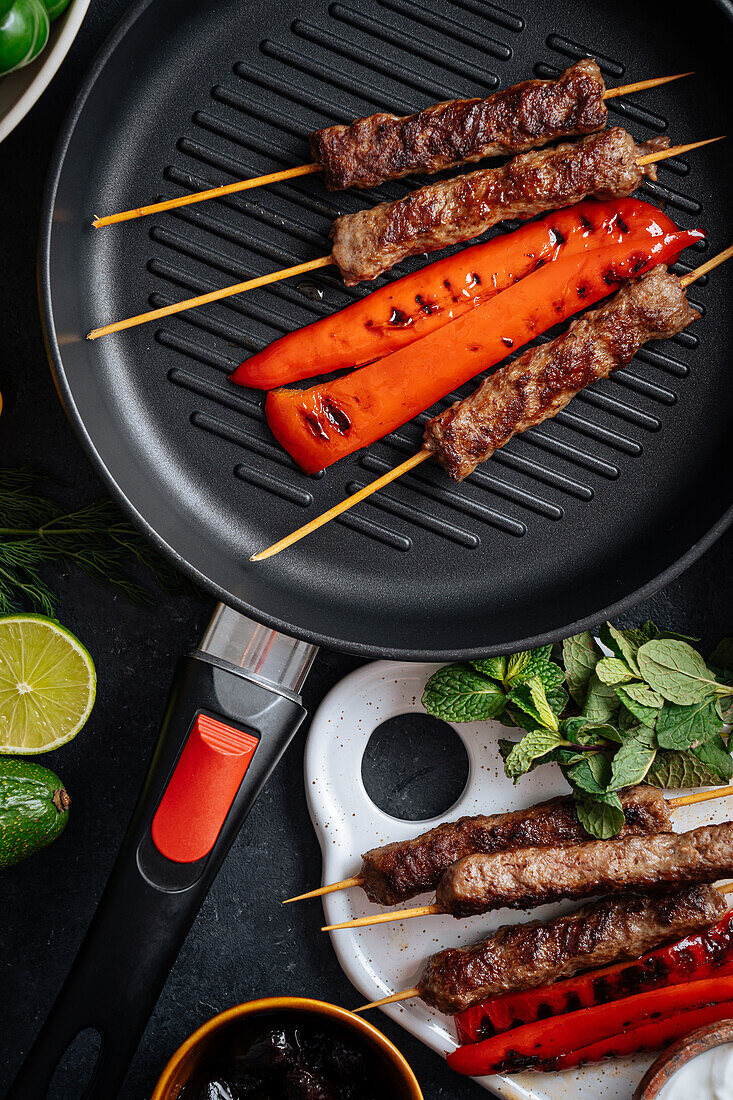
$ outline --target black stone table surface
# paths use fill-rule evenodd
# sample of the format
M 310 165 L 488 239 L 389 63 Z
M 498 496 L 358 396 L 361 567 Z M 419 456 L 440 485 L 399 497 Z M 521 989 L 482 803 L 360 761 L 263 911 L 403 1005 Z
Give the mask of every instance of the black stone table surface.
M 144 775 L 178 656 L 195 645 L 213 607 L 203 596 L 162 596 L 153 609 L 138 608 L 75 573 L 51 578 L 60 595 L 59 618 L 83 640 L 94 656 L 99 676 L 98 699 L 91 719 L 78 738 L 43 761 L 61 774 L 74 801 L 69 827 L 59 841 L 23 864 L 0 873 L 0 1096 L 7 1089 L 59 988 L 102 891 Z M 252 812 L 209 895 L 184 946 L 144 1036 L 121 1095 L 124 1100 L 145 1100 L 167 1058 L 189 1033 L 217 1011 L 250 998 L 274 994 L 308 995 L 351 1007 L 359 998 L 341 971 L 327 937 L 317 932 L 321 911 L 317 902 L 283 908 L 280 899 L 313 886 L 320 879 L 320 854 L 307 812 L 301 772 L 307 722 Z M 29 465 L 72 486 L 81 504 L 101 495 L 101 488 L 63 415 L 46 364 L 36 301 L 35 258 L 42 187 L 53 144 L 64 113 L 94 53 L 128 6 L 124 0 L 92 0 L 87 18 L 65 62 L 39 103 L 0 148 L 0 385 L 6 405 L 0 418 L 0 463 L 1 467 Z M 733 631 L 733 533 L 728 533 L 688 572 L 633 613 L 633 619 L 651 617 L 671 628 L 702 636 L 706 645 Z M 412 817 L 433 803 L 446 778 L 446 751 L 429 758 L 420 752 L 385 755 L 371 763 L 371 789 Z M 375 1013 L 375 1022 L 394 1040 L 412 1064 L 428 1100 L 478 1098 L 485 1092 L 450 1073 L 442 1060 L 385 1017 Z M 353 658 L 322 650 L 304 689 L 305 702 L 311 713 L 329 688 L 361 662 Z M 420 744 L 412 729 L 403 731 L 410 749 Z M 72 1097 L 73 1064 L 62 1096 Z

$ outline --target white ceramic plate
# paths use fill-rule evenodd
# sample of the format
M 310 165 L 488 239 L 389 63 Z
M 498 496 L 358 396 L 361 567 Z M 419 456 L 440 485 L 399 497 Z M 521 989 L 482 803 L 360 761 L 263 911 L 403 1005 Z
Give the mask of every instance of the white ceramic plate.
M 523 807 L 568 790 L 557 767 L 540 768 L 515 786 L 505 777 L 496 742 L 504 728 L 493 722 L 453 726 L 466 745 L 471 767 L 466 787 L 459 800 L 443 816 L 425 822 L 401 821 L 388 816 L 371 802 L 361 780 L 361 758 L 372 731 L 392 716 L 423 710 L 420 703 L 425 681 L 440 665 L 376 661 L 344 678 L 325 698 L 313 718 L 305 754 L 305 779 L 309 808 L 323 854 L 323 883 L 337 881 L 359 873 L 361 853 L 376 845 L 413 836 L 440 823 L 465 814 L 488 813 Z M 359 992 L 354 1005 L 415 985 L 426 957 L 442 948 L 477 940 L 499 925 L 527 919 L 526 914 L 507 910 L 458 922 L 450 917 L 432 917 L 331 933 L 333 945 L 343 970 Z M 511 1100 L 628 1100 L 652 1058 L 636 1058 L 558 1074 L 527 1073 L 476 1079 L 479 1085 Z M 414 999 L 382 1010 L 441 1055 L 457 1046 L 452 1020 Z M 360 889 L 352 889 L 323 897 L 327 924 L 384 910 L 368 902 Z M 730 817 L 732 802 L 729 798 L 676 811 L 675 824 L 680 831 Z M 547 918 L 573 906 L 552 905 L 532 911 L 532 916 Z M 410 906 L 430 901 L 427 895 L 409 902 Z
M 0 142 L 6 137 L 25 116 L 49 84 L 67 53 L 79 29 L 89 6 L 90 0 L 73 0 L 65 12 L 51 26 L 49 40 L 44 50 L 32 64 L 0 78 Z

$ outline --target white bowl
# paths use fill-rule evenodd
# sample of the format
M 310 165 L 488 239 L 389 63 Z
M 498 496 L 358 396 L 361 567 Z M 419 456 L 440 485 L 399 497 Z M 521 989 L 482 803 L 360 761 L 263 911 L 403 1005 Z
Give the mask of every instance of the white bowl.
M 73 0 L 66 11 L 51 26 L 49 40 L 44 50 L 33 63 L 6 76 L 0 76 L 0 142 L 4 139 L 25 116 L 49 84 L 67 53 L 85 16 L 90 0 Z

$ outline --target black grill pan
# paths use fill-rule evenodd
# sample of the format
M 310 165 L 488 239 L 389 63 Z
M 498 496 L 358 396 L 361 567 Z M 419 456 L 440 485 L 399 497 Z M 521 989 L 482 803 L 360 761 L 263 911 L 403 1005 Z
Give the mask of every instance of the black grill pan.
M 406 192 L 416 180 L 389 183 L 375 192 L 327 193 L 316 176 L 101 231 L 90 228 L 90 216 L 308 161 L 308 131 L 381 108 L 404 113 L 456 95 L 479 95 L 532 75 L 552 75 L 586 53 L 596 56 L 610 85 L 695 68 L 695 77 L 611 103 L 611 117 L 641 139 L 668 131 L 674 143 L 723 134 L 730 124 L 731 5 L 714 3 L 562 2 L 450 0 L 154 0 L 137 6 L 95 65 L 63 135 L 49 190 L 41 249 L 41 297 L 54 371 L 70 416 L 110 488 L 154 540 L 210 591 L 240 611 L 301 638 L 360 654 L 425 659 L 492 652 L 552 638 L 630 607 L 692 562 L 730 522 L 733 479 L 730 457 L 733 381 L 730 367 L 732 264 L 690 290 L 706 317 L 692 331 L 642 352 L 628 369 L 577 397 L 556 419 L 515 439 L 462 486 L 451 485 L 438 467 L 425 466 L 271 561 L 252 566 L 247 558 L 397 463 L 419 446 L 422 425 L 414 423 L 315 479 L 301 474 L 273 441 L 262 416 L 262 395 L 232 387 L 226 375 L 240 360 L 283 333 L 331 312 L 365 291 L 345 289 L 331 269 L 88 344 L 82 337 L 93 326 L 325 253 L 333 215 Z M 644 196 L 663 206 L 682 227 L 702 225 L 710 234 L 708 245 L 683 257 L 687 269 L 733 240 L 728 184 L 733 167 L 733 139 L 660 165 L 659 182 L 645 185 Z

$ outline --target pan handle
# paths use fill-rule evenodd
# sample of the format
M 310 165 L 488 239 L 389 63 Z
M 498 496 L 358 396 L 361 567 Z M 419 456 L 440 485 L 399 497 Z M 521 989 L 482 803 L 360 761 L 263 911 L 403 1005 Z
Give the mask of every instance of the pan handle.
M 247 814 L 306 714 L 297 696 L 200 653 L 180 660 L 161 731 L 140 798 L 99 906 L 59 995 L 5 1100 L 43 1100 L 64 1052 L 82 1030 L 92 1028 L 101 1034 L 101 1047 L 84 1100 L 112 1100 L 117 1096 L 134 1053 L 169 972 L 210 885 Z

